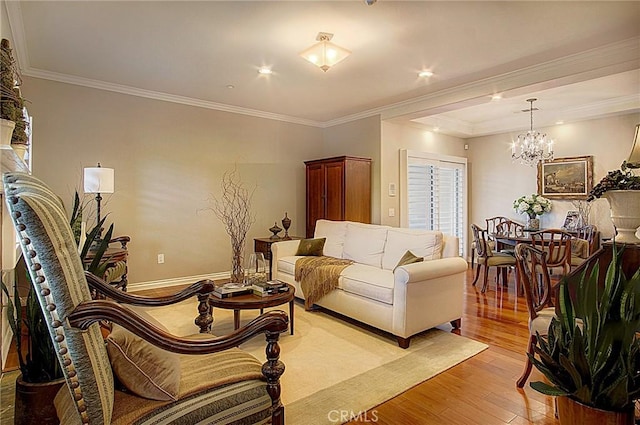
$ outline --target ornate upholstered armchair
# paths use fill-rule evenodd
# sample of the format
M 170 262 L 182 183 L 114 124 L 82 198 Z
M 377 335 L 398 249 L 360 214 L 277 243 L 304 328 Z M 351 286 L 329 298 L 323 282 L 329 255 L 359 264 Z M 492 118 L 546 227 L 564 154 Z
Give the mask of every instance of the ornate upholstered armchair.
M 279 359 L 278 335 L 288 329 L 288 318 L 284 312 L 274 311 L 262 315 L 231 334 L 218 337 L 207 335 L 189 338 L 176 337 L 163 330 L 161 326 L 127 308 L 124 303 L 153 306 L 168 305 L 194 296 L 207 297 L 213 289 L 212 281 L 201 281 L 172 296 L 157 298 L 140 297 L 119 291 L 93 275 L 89 279 L 91 286 L 114 300 L 92 300 L 89 287 L 67 218 L 59 198 L 40 180 L 22 173 L 6 173 L 3 177 L 6 200 L 42 311 L 44 315 L 67 385 L 62 387 L 55 399 L 56 412 L 62 424 L 146 424 L 162 422 L 168 424 L 215 423 L 251 424 L 256 423 L 284 423 L 284 409 L 281 403 L 279 378 L 285 370 Z M 258 334 L 266 334 L 266 361 L 263 365 L 254 357 L 235 347 Z M 151 371 L 135 361 L 131 347 L 136 351 L 145 350 L 145 360 L 160 360 Z M 109 320 L 114 328 L 106 343 L 100 331 L 98 321 Z M 114 375 L 119 369 L 125 370 L 116 378 L 128 391 L 118 391 Z

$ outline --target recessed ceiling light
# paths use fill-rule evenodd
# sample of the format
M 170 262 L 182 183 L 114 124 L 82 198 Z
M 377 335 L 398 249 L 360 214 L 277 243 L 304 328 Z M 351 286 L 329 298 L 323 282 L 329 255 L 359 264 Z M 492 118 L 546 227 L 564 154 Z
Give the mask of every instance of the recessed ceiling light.
M 433 76 L 433 72 L 429 70 L 422 70 L 424 71 L 420 71 L 418 74 L 419 77 L 424 78 Z
M 491 100 L 496 101 L 496 100 L 500 100 L 502 99 L 502 95 L 500 94 L 494 94 L 493 96 L 492 94 Z
M 441 129 L 437 126 L 435 127 L 433 127 L 433 131 L 435 132 L 439 132 L 440 130 Z
M 565 124 L 564 123 L 564 121 L 563 120 L 559 120 L 554 124 L 559 125 Z
M 258 69 L 258 73 L 264 75 L 269 75 L 273 73 L 273 72 L 270 68 L 266 67 L 261 67 Z
M 230 84 L 226 86 L 226 88 L 231 89 L 235 88 L 235 86 L 231 84 Z

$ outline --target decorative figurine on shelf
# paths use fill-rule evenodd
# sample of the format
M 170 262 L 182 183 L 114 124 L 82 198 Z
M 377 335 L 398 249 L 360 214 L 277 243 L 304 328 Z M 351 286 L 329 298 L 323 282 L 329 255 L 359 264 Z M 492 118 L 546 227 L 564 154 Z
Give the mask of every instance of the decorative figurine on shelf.
M 279 239 L 278 233 L 282 230 L 277 224 L 277 222 L 273 224 L 275 225 L 268 230 L 274 234 L 269 238 L 274 239 Z
M 282 220 L 282 223 L 285 230 L 285 233 L 283 239 L 290 240 L 291 238 L 288 233 L 288 229 L 289 229 L 291 225 L 291 221 L 288 217 L 287 213 L 285 211 L 285 216 Z

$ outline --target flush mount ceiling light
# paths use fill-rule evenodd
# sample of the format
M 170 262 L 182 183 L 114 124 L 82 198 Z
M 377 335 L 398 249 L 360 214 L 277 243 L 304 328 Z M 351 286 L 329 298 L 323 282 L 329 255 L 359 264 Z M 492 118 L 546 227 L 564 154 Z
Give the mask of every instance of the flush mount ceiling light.
M 433 72 L 429 70 L 423 70 L 418 73 L 418 76 L 422 78 L 425 78 L 433 76 Z
M 334 34 L 320 32 L 315 39 L 319 42 L 307 49 L 299 53 L 301 57 L 322 69 L 325 73 L 329 68 L 345 59 L 345 58 L 352 53 L 350 51 L 330 42 Z
M 258 73 L 262 75 L 269 75 L 273 73 L 273 72 L 270 68 L 266 67 L 261 67 L 258 69 Z
M 533 102 L 537 101 L 537 98 L 526 99 L 530 104 L 530 108 L 522 112 L 530 112 L 530 130 L 517 136 L 517 140 L 512 143 L 512 160 L 520 160 L 521 163 L 532 166 L 536 164 L 540 161 L 553 160 L 554 156 L 553 147 L 553 140 L 549 139 L 546 135 L 533 130 L 533 111 L 538 109 L 533 107 Z

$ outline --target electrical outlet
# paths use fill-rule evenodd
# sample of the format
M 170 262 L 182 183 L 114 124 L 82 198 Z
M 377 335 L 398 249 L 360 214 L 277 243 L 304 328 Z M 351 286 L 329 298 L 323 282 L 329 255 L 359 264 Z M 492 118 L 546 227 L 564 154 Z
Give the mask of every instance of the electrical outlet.
M 389 217 L 394 217 L 395 215 L 395 209 L 393 208 L 389 208 L 388 213 Z
M 164 254 L 158 254 L 157 259 L 158 264 L 163 264 L 165 260 L 164 258 Z

